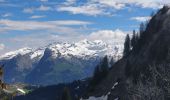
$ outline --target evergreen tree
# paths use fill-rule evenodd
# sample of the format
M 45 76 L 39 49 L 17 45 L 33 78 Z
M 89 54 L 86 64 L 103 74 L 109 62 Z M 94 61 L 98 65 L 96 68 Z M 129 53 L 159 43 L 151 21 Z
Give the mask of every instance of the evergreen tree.
M 140 34 L 140 38 L 142 35 L 142 34 L 145 30 L 145 25 L 146 24 L 142 23 L 141 22 L 139 30 Z
M 108 59 L 106 55 L 103 59 L 103 60 L 101 64 L 101 72 L 103 76 L 104 78 L 105 76 L 105 74 L 106 76 L 109 70 L 109 68 Z
M 100 74 L 101 76 L 100 67 L 98 64 L 95 68 L 94 73 L 93 71 L 93 76 L 89 83 L 88 88 L 88 90 L 92 92 L 97 84 L 100 83 L 101 79 Z
M 101 76 L 100 66 L 98 64 L 95 68 L 91 82 L 90 81 L 90 86 L 94 87 L 96 85 L 100 82 L 101 79 L 100 74 Z
M 65 87 L 62 94 L 61 100 L 71 100 L 71 95 L 69 89 L 66 87 Z
M 133 31 L 133 35 L 131 40 L 131 44 L 132 48 L 134 48 L 136 44 L 136 33 L 134 29 Z
M 127 34 L 124 45 L 124 49 L 123 54 L 124 57 L 128 55 L 130 52 L 130 39 L 129 34 Z
M 110 61 L 110 66 L 113 66 L 114 62 L 113 56 Z
M 89 84 L 91 84 L 89 86 L 91 87 L 89 87 L 92 92 L 94 88 L 94 87 L 104 79 L 108 73 L 109 69 L 109 65 L 107 56 L 105 56 L 99 65 L 97 65 L 94 71 L 94 73 L 92 79 Z

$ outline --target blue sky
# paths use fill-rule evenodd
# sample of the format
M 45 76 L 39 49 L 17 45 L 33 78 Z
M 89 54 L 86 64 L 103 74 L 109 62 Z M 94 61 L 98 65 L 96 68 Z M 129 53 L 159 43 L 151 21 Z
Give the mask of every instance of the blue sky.
M 0 54 L 13 50 L 24 47 L 28 47 L 35 48 L 54 42 L 59 41 L 72 41 L 70 42 L 78 41 L 85 38 L 91 40 L 100 39 L 107 42 L 110 41 L 114 41 L 114 38 L 118 39 L 124 37 L 126 33 L 130 33 L 134 29 L 138 30 L 139 23 L 144 22 L 150 19 L 151 12 L 155 12 L 159 9 L 165 4 L 170 3 L 166 0 L 107 0 L 0 0 Z M 119 37 L 115 37 L 118 33 Z

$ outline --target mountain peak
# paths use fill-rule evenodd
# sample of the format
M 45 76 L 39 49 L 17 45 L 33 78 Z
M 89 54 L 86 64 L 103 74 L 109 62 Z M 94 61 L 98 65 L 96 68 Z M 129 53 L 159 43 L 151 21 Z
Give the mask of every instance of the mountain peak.
M 90 58 L 95 56 L 102 57 L 105 55 L 109 55 L 111 56 L 116 55 L 120 57 L 122 54 L 123 49 L 122 48 L 121 46 L 118 47 L 117 45 L 110 45 L 106 43 L 101 40 L 98 40 L 90 41 L 86 39 L 80 41 L 75 43 L 61 42 L 57 42 L 50 44 L 47 46 L 40 48 L 39 48 L 35 50 L 32 49 L 27 47 L 25 48 L 17 49 L 19 50 L 9 52 L 4 55 L 1 56 L 0 59 L 10 59 L 18 55 L 19 54 L 24 55 L 28 53 L 30 53 L 30 58 L 33 59 L 37 57 L 40 58 L 42 57 L 46 48 L 47 48 L 51 51 L 52 55 L 51 56 L 55 58 L 59 56 L 60 54 L 63 57 L 69 57 L 71 55 L 76 57 L 87 58 L 91 57 Z M 116 48 L 114 47 L 119 48 L 119 52 L 118 52 L 113 48 Z M 120 44 L 121 45 L 123 46 L 124 45 Z
M 9 52 L 1 56 L 0 55 L 0 59 L 10 59 L 20 54 L 20 55 L 24 55 L 28 53 L 32 52 L 32 49 L 28 47 L 26 47 L 13 51 Z

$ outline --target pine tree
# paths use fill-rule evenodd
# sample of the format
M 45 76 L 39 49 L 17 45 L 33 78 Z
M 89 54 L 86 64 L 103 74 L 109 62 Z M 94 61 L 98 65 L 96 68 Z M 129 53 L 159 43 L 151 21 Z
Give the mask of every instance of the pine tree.
M 95 68 L 94 73 L 93 71 L 93 76 L 90 82 L 89 81 L 88 89 L 89 91 L 93 91 L 95 87 L 99 82 L 100 84 L 100 82 L 102 79 L 101 74 L 102 76 L 101 72 L 100 67 L 98 64 Z
M 123 56 L 126 57 L 130 52 L 130 38 L 128 33 L 125 40 L 124 47 Z
M 133 31 L 133 35 L 131 40 L 131 44 L 132 48 L 134 48 L 136 44 L 136 33 L 134 29 Z
M 140 34 L 140 38 L 142 35 L 142 34 L 145 30 L 145 25 L 146 24 L 142 23 L 141 22 L 139 30 Z
M 109 70 L 109 68 L 108 59 L 106 55 L 103 59 L 102 63 L 101 64 L 101 72 L 103 75 L 104 78 L 105 76 L 105 74 L 106 76 Z
M 61 100 L 71 100 L 71 95 L 69 89 L 66 87 L 65 87 L 62 94 Z
M 92 87 L 99 83 L 101 79 L 100 74 L 101 76 L 101 72 L 100 67 L 98 64 L 95 68 L 92 79 L 90 83 L 90 87 L 91 85 Z
M 110 61 L 110 66 L 113 66 L 114 62 L 115 64 L 113 57 L 112 57 Z

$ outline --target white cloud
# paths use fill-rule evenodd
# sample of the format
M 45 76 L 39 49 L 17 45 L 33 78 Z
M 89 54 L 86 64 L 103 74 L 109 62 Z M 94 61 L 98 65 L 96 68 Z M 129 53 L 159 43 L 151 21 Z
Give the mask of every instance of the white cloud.
M 88 0 L 82 3 L 80 1 L 76 0 L 67 0 L 62 4 L 63 5 L 57 6 L 57 11 L 62 11 L 69 12 L 73 14 L 80 14 L 93 16 L 100 15 L 115 15 L 112 13 L 115 13 L 115 10 L 120 10 L 126 8 L 130 5 L 139 6 L 137 7 L 147 8 L 158 9 L 162 7 L 163 7 L 164 4 L 166 4 L 170 3 L 170 1 L 162 0 Z
M 1 43 L 0 44 L 0 50 L 3 50 L 5 47 L 5 45 Z
M 150 20 L 152 18 L 149 16 L 145 16 L 143 17 L 132 17 L 131 20 L 135 20 L 139 22 L 144 22 Z
M 62 25 L 66 26 L 71 25 L 86 25 L 92 24 L 94 23 L 85 21 L 73 20 L 60 20 L 58 21 L 49 21 L 51 24 Z
M 33 13 L 34 12 L 34 8 L 24 8 L 23 12 L 26 13 Z
M 166 0 L 162 1 L 164 0 L 91 0 L 94 1 L 98 1 L 98 2 L 107 4 L 112 5 L 116 4 L 119 5 L 120 4 L 127 5 L 127 4 L 139 6 L 145 8 L 154 8 L 152 9 L 160 8 L 165 4 L 170 3 L 170 2 L 166 2 Z
M 77 3 L 76 2 L 76 0 L 65 0 L 67 1 L 63 3 L 66 5 L 69 5 Z
M 37 8 L 33 7 L 28 8 L 24 8 L 23 12 L 26 13 L 34 13 L 34 11 L 47 11 L 52 10 L 52 8 L 48 6 L 40 5 L 41 6 Z
M 0 16 L 5 17 L 9 17 L 13 15 L 10 13 L 5 13 Z
M 66 6 L 60 7 L 56 10 L 60 11 L 64 11 L 71 12 L 73 14 L 82 14 L 89 15 L 93 16 L 103 14 L 104 12 L 102 9 L 98 9 L 97 5 L 85 5 L 81 6 L 76 6 L 78 7 L 73 6 L 65 7 Z
M 88 0 L 88 1 L 84 3 L 85 2 L 81 3 L 77 3 L 79 2 L 75 0 L 67 0 L 67 1 L 62 4 L 64 5 L 57 6 L 57 11 L 62 11 L 69 12 L 73 14 L 80 14 L 92 16 L 101 15 L 106 15 L 111 16 L 109 15 L 114 15 L 113 13 L 115 9 L 118 10 L 119 10 L 125 7 L 125 4 L 121 3 L 117 3 L 112 0 Z
M 39 0 L 42 2 L 47 2 L 49 0 Z
M 121 9 L 125 7 L 125 4 L 120 2 L 117 2 L 113 0 L 89 0 L 93 3 L 98 3 L 102 6 L 109 7 L 116 9 Z
M 75 33 L 80 30 L 77 28 L 70 27 L 76 25 L 82 26 L 80 25 L 84 25 L 93 24 L 90 22 L 85 21 L 73 20 L 64 20 L 48 21 L 41 22 L 39 21 L 23 21 L 7 20 L 3 19 L 1 20 L 0 21 L 0 27 L 1 25 L 0 31 L 3 32 L 7 32 L 12 30 L 21 31 L 28 31 L 32 30 L 35 31 L 33 30 L 44 31 L 54 32 L 63 33 Z
M 47 17 L 44 15 L 34 15 L 29 18 L 33 19 L 42 18 Z
M 84 39 L 91 40 L 101 40 L 110 44 L 113 45 L 123 44 L 124 43 L 124 39 L 127 33 L 119 29 L 115 29 L 117 30 L 103 30 L 95 31 L 89 34 L 79 34 L 81 33 L 74 34 L 52 34 L 48 33 L 44 34 L 40 33 L 33 34 L 20 36 L 16 37 L 13 37 L 6 39 L 1 40 L 4 42 L 8 41 L 9 44 L 13 46 L 8 46 L 10 50 L 18 49 L 24 47 L 38 48 L 40 46 L 44 46 L 50 44 L 50 43 L 59 41 L 62 42 L 76 42 Z M 9 51 L 8 49 L 7 51 Z
M 40 7 L 35 10 L 42 11 L 47 11 L 51 10 L 51 7 L 42 5 Z
M 125 32 L 119 29 L 115 29 L 117 30 L 112 31 L 114 30 L 101 30 L 96 32 L 92 32 L 87 38 L 91 39 L 92 40 L 99 40 L 97 39 L 102 40 L 108 43 L 113 44 L 114 43 L 115 44 L 124 43 L 124 40 L 126 36 L 127 32 Z

